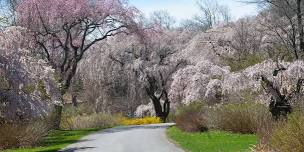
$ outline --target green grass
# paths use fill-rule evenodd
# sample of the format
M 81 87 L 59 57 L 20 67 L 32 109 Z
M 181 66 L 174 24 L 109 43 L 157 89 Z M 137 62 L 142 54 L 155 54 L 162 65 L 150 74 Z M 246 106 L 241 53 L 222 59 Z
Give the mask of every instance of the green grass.
M 249 152 L 251 147 L 256 144 L 257 144 L 257 137 L 254 135 L 249 135 L 235 134 L 226 132 L 218 131 L 211 131 L 203 133 L 189 133 L 183 132 L 179 129 L 176 127 L 172 127 L 168 129 L 167 133 L 169 137 L 187 151 L 194 152 Z
M 39 147 L 29 148 L 24 148 L 9 150 L 4 151 L 6 152 L 56 152 L 61 149 L 65 147 L 70 144 L 77 142 L 80 138 L 91 133 L 98 131 L 100 129 L 85 129 L 85 130 L 65 131 L 60 130 L 58 131 L 52 131 L 41 143 Z

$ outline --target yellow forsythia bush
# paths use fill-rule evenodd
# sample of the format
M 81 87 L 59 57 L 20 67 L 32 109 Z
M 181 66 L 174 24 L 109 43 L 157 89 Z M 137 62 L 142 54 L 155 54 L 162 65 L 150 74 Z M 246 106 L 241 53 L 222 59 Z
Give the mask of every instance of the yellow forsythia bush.
M 121 124 L 126 125 L 138 125 L 153 124 L 161 123 L 162 122 L 160 118 L 158 117 L 152 117 L 136 118 L 124 118 L 126 117 L 122 118 L 121 123 Z

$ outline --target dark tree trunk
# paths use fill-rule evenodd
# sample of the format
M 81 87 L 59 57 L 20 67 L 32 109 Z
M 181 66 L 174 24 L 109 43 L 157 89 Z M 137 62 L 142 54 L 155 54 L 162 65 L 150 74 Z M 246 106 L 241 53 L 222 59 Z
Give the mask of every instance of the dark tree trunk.
M 167 120 L 168 114 L 169 116 L 170 108 L 170 101 L 169 100 L 167 91 L 164 90 L 164 95 L 165 99 L 164 103 L 163 108 L 164 117 L 162 118 L 165 123 Z
M 77 107 L 78 106 L 77 99 L 77 95 L 72 95 L 72 103 L 74 107 Z
M 170 104 L 167 93 L 166 91 L 163 91 L 163 93 L 165 100 L 163 105 L 161 105 L 161 97 L 157 98 L 154 93 L 155 92 L 150 92 L 147 88 L 146 90 L 148 95 L 152 101 L 152 102 L 154 106 L 155 112 L 157 117 L 162 118 L 160 119 L 164 122 L 166 122 L 166 120 L 169 114 L 170 110 Z
M 148 95 L 152 101 L 152 102 L 154 106 L 155 112 L 157 117 L 161 118 L 163 122 L 165 122 L 169 113 L 170 107 L 170 103 L 168 97 L 167 92 L 164 88 L 165 82 L 162 78 L 162 87 L 159 87 L 156 78 L 153 76 L 147 75 L 148 84 L 149 85 L 145 88 Z M 156 92 L 158 91 L 162 91 L 159 93 L 161 93 L 159 97 L 156 96 Z M 164 98 L 165 100 L 164 104 L 162 106 L 161 103 L 161 99 Z
M 53 129 L 59 130 L 60 129 L 61 119 L 62 112 L 63 106 L 59 105 L 55 105 L 54 111 L 53 114 L 53 119 L 52 117 L 53 121 Z
M 61 90 L 61 94 L 62 96 L 66 93 L 69 88 L 71 84 L 71 81 L 74 76 L 76 72 L 77 67 L 77 63 L 78 63 L 76 59 L 72 59 L 74 60 L 71 63 L 71 65 L 69 65 L 67 70 L 61 71 L 60 72 L 62 76 L 61 77 L 61 83 L 63 84 L 63 88 Z M 60 129 L 60 125 L 61 121 L 63 106 L 61 105 L 55 105 L 54 118 L 53 116 L 54 129 Z M 73 104 L 74 104 L 74 99 L 72 100 Z
M 152 98 L 152 101 L 154 106 L 155 112 L 157 117 L 162 117 L 162 115 L 163 113 L 161 104 L 160 99 L 156 98 Z
M 280 93 L 279 89 L 274 86 L 272 82 L 267 79 L 266 77 L 262 76 L 262 80 L 265 84 L 265 86 L 268 91 L 271 95 L 271 101 L 269 105 L 269 110 L 271 113 L 274 119 L 277 120 L 281 117 L 284 116 L 282 117 L 286 118 L 288 114 L 292 112 L 292 108 L 289 102 L 289 97 Z
M 301 8 L 302 0 L 297 0 L 297 12 L 298 28 L 299 36 L 300 50 L 303 54 L 304 51 L 304 33 L 303 29 L 302 14 L 302 10 Z

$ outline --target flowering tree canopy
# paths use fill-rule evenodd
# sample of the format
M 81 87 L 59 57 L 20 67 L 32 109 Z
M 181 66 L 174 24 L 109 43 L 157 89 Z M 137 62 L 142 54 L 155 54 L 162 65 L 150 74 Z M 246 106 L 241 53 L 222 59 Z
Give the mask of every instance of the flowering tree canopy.
M 33 57 L 30 50 L 28 48 L 29 41 L 25 38 L 27 34 L 26 29 L 12 26 L 7 28 L 3 31 L 0 32 L 0 103 L 0 123 L 14 121 L 28 121 L 39 118 L 46 117 L 52 110 L 51 105 L 55 104 L 59 101 L 61 101 L 61 94 L 56 82 L 54 75 L 54 71 L 44 60 Z
M 62 85 L 63 94 L 69 88 L 72 78 L 75 74 L 78 62 L 82 59 L 84 54 L 92 45 L 109 37 L 120 33 L 133 32 L 138 28 L 136 21 L 139 13 L 135 8 L 128 6 L 126 1 L 118 0 L 54 0 L 50 1 L 42 0 L 27 0 L 19 3 L 17 8 L 18 20 L 18 24 L 28 29 L 33 36 L 34 43 L 39 46 L 39 52 L 57 71 L 60 75 L 60 81 Z
M 126 33 L 140 31 L 137 22 L 139 19 L 139 11 L 133 7 L 128 6 L 127 2 L 123 0 L 54 0 L 50 1 L 44 0 L 26 0 L 19 3 L 17 7 L 17 23 L 21 26 L 26 27 L 32 36 L 32 39 L 39 53 L 56 71 L 61 85 L 61 93 L 65 94 L 69 88 L 72 80 L 76 72 L 79 63 L 85 54 L 92 46 L 98 42 L 105 40 L 109 37 L 114 36 L 120 33 Z M 61 116 L 62 106 L 56 104 L 56 107 L 54 127 L 59 129 Z

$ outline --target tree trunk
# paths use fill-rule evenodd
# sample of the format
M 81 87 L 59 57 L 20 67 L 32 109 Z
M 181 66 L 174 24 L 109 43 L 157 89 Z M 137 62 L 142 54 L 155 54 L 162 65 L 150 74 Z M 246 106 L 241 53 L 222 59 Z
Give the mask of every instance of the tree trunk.
M 283 118 L 286 118 L 288 114 L 292 112 L 292 108 L 288 100 L 289 100 L 287 96 L 280 93 L 279 89 L 274 86 L 273 83 L 274 82 L 269 81 L 266 77 L 262 76 L 262 80 L 265 84 L 265 86 L 268 91 L 271 95 L 271 101 L 269 105 L 269 109 L 274 119 L 277 120 L 283 116 Z
M 156 98 L 153 97 L 152 99 L 151 97 L 153 105 L 155 110 L 156 116 L 161 118 L 162 117 L 163 117 L 162 107 L 160 101 L 160 99 L 159 99 L 155 97 Z
M 304 51 L 304 33 L 303 28 L 302 17 L 302 13 L 301 6 L 302 0 L 297 0 L 297 12 L 298 28 L 299 36 L 300 50 L 303 54 Z
M 170 111 L 170 104 L 167 93 L 168 92 L 164 91 L 165 100 L 163 106 L 161 104 L 160 100 L 161 100 L 160 98 L 152 97 L 151 99 L 153 103 L 155 111 L 157 117 L 161 118 L 162 122 L 166 122 L 168 116 Z
M 77 101 L 77 95 L 72 95 L 72 103 L 74 107 L 77 107 L 78 106 Z
M 59 105 L 55 105 L 55 108 L 53 114 L 54 114 L 52 120 L 53 118 L 53 129 L 59 130 L 60 129 L 61 119 L 62 112 L 63 106 Z
M 162 117 L 163 122 L 166 122 L 167 120 L 168 114 L 169 116 L 170 108 L 170 101 L 169 100 L 167 91 L 164 90 L 164 95 L 165 101 L 163 107 L 163 119 Z
M 63 88 L 61 90 L 61 94 L 62 96 L 66 93 L 70 86 L 71 82 L 72 79 L 75 74 L 77 67 L 77 63 L 78 62 L 74 61 L 71 69 L 65 72 L 66 71 L 60 71 L 61 75 L 62 73 L 62 78 L 61 83 L 63 84 Z M 61 119 L 62 115 L 63 105 L 55 105 L 55 109 L 53 115 L 53 129 L 60 129 Z

